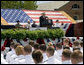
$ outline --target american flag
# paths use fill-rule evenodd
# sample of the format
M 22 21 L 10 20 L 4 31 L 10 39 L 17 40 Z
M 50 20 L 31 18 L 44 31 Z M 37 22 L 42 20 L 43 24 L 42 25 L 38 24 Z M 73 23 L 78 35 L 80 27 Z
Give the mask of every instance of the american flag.
M 17 23 L 15 22 L 19 20 L 21 24 L 27 23 L 28 19 L 29 20 L 32 22 L 33 21 L 23 10 L 15 9 L 1 9 L 1 17 L 2 15 L 3 19 L 5 19 L 5 20 L 9 25 L 13 25 Z
M 56 19 L 57 21 L 58 19 L 60 24 L 63 23 L 65 24 L 62 26 L 64 31 L 66 31 L 68 28 L 71 23 L 72 25 L 72 21 L 73 20 L 69 19 L 70 18 L 65 15 L 60 11 L 49 11 L 35 10 L 23 10 L 33 21 L 37 21 L 36 22 L 39 26 L 39 18 L 41 15 L 41 13 L 45 13 L 46 15 L 47 17 L 48 15 L 48 18 L 53 20 L 53 23 L 56 23 Z
M 38 23 L 39 23 L 39 18 L 41 15 L 41 13 L 45 12 L 46 16 L 47 16 L 51 19 L 52 19 L 54 23 L 56 23 L 54 22 L 58 19 L 61 24 L 61 22 L 66 23 L 72 23 L 71 20 L 70 20 L 64 15 L 59 11 L 44 11 L 32 10 L 22 10 L 35 21 Z
M 57 23 L 54 21 L 59 20 L 60 24 L 63 23 L 65 24 L 63 26 L 64 30 L 68 30 L 66 29 L 70 26 L 69 25 L 73 23 L 72 21 L 73 21 L 70 17 L 69 15 L 62 14 L 64 13 L 61 11 L 50 11 L 36 10 L 26 10 L 12 9 L 1 9 L 1 17 L 10 25 L 15 25 L 17 20 L 19 20 L 22 25 L 28 24 L 27 23 L 28 19 L 29 21 L 30 19 L 31 25 L 33 21 L 36 21 L 36 24 L 40 25 L 39 24 L 39 18 L 41 15 L 41 13 L 45 12 L 46 16 L 49 16 L 47 17 L 53 20 L 53 23 Z

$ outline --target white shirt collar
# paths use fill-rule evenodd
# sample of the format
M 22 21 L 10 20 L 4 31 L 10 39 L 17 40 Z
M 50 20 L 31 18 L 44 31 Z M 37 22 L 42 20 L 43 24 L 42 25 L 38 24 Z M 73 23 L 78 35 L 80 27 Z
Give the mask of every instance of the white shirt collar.
M 25 58 L 31 58 L 33 56 L 29 55 L 25 55 Z
M 54 60 L 54 56 L 52 56 L 47 59 L 50 60 L 53 58 Z
M 83 62 L 79 62 L 78 64 L 83 64 Z
M 58 55 L 61 56 L 62 55 L 63 49 L 59 49 L 61 50 L 57 50 Z
M 3 58 L 4 58 L 2 53 L 1 56 Z
M 65 60 L 67 61 L 63 61 L 62 64 L 71 64 L 71 60 Z
M 15 53 L 15 51 L 16 50 L 12 49 L 12 52 Z
M 46 53 L 43 53 L 44 56 L 46 56 Z
M 48 61 L 48 58 L 46 54 L 47 53 L 43 53 L 43 61 L 44 63 L 47 59 Z
M 21 58 L 24 58 L 24 55 L 20 55 L 17 57 Z

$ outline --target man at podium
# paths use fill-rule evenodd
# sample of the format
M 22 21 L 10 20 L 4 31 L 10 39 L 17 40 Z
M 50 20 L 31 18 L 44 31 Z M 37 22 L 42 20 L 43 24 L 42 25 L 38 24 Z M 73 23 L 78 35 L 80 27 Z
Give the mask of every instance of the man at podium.
M 40 27 L 43 27 L 44 22 L 45 23 L 47 15 L 46 17 L 44 12 L 43 14 L 42 12 L 42 17 L 41 15 L 39 19 L 40 23 Z

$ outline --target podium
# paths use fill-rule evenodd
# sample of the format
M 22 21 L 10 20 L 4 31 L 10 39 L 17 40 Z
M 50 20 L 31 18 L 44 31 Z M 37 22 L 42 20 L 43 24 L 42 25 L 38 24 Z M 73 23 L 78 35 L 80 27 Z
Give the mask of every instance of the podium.
M 43 21 L 42 26 L 43 27 L 51 28 L 53 24 L 53 21 L 51 20 L 46 20 L 48 21 Z

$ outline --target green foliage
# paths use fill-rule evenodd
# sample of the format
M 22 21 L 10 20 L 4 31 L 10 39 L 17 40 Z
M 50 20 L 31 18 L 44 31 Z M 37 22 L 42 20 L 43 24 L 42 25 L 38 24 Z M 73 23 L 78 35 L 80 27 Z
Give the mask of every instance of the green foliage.
M 26 35 L 24 30 L 16 30 L 14 34 L 13 39 L 22 39 L 26 38 Z
M 25 31 L 26 35 L 26 38 L 29 38 L 33 40 L 33 39 L 37 39 L 38 37 L 38 35 L 36 31 Z
M 5 39 L 6 37 L 5 38 L 6 35 L 4 30 L 2 33 L 1 31 L 1 39 Z
M 37 7 L 36 2 L 37 1 L 24 1 L 25 5 L 24 3 L 24 9 L 36 10 Z
M 37 1 L 1 1 L 1 8 L 4 9 L 23 9 L 36 10 L 37 7 L 36 2 Z
M 33 40 L 35 39 L 42 38 L 40 39 L 47 38 L 60 38 L 64 36 L 64 34 L 63 30 L 59 29 L 54 29 L 52 30 L 50 29 L 46 31 L 44 30 L 40 30 L 30 31 L 22 29 L 17 29 L 13 30 L 9 29 L 10 30 L 5 30 L 1 31 L 1 39 L 4 39 L 8 37 L 14 39 L 20 39 L 29 38 Z
M 8 37 L 8 38 L 12 38 L 13 36 L 14 31 L 10 29 L 8 30 L 3 30 L 3 32 L 1 32 L 1 38 L 4 39 Z

